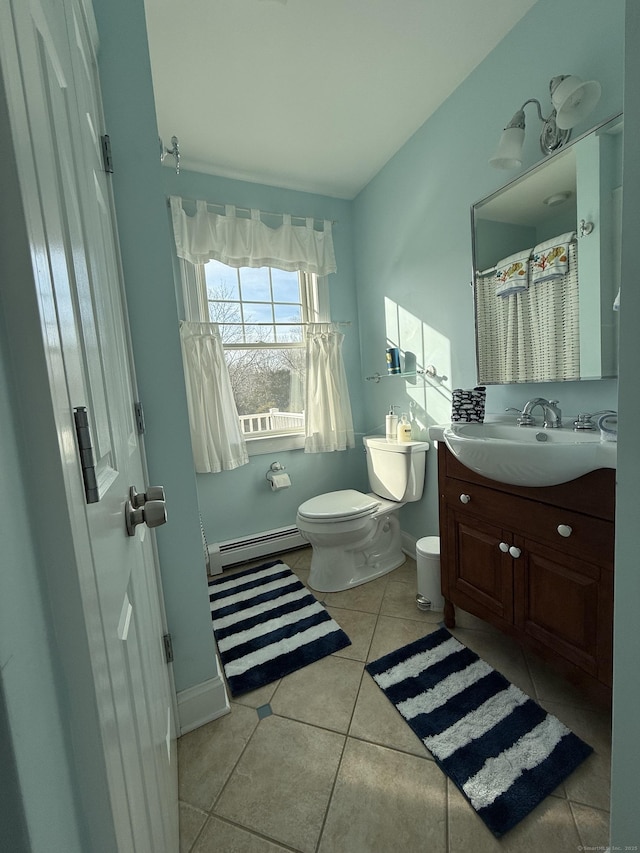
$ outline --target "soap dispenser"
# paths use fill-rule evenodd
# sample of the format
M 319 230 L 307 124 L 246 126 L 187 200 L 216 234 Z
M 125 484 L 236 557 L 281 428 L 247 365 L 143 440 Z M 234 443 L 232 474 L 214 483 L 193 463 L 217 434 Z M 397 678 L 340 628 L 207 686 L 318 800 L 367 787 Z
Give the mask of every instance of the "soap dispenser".
M 411 425 L 409 422 L 407 413 L 403 413 L 397 428 L 397 442 L 407 442 L 411 441 Z
M 398 416 L 394 412 L 395 406 L 391 405 L 389 407 L 389 411 L 386 417 L 386 437 L 387 441 L 397 441 Z

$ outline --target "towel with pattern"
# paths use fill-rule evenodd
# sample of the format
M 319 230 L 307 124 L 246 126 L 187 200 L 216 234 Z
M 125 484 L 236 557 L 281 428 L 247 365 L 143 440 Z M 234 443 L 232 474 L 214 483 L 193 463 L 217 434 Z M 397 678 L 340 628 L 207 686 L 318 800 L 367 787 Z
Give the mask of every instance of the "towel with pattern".
M 496 295 L 502 298 L 525 291 L 529 285 L 529 261 L 531 254 L 531 249 L 526 249 L 505 258 L 496 265 L 495 279 L 496 283 Z
M 534 246 L 531 265 L 531 275 L 532 283 L 536 283 L 561 278 L 568 272 L 569 262 L 569 244 L 575 237 L 575 232 L 569 232 Z

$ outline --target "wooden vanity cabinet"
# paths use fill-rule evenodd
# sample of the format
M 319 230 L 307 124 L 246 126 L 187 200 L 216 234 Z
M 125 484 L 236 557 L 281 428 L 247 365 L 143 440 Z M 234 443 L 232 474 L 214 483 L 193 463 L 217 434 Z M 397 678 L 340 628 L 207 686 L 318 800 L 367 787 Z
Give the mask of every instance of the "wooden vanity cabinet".
M 612 676 L 612 644 L 615 470 L 601 469 L 569 483 L 552 487 L 526 488 L 499 483 L 476 474 L 458 462 L 441 441 L 438 445 L 442 593 L 445 599 L 445 625 L 455 627 L 455 605 L 502 629 L 551 663 L 573 681 L 578 682 L 600 698 L 609 699 Z

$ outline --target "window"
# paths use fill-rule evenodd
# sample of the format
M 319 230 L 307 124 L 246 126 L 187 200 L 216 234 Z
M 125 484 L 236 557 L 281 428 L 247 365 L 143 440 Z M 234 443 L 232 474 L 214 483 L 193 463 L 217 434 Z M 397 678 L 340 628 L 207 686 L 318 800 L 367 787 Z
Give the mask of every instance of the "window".
M 308 322 L 324 320 L 328 313 L 322 302 L 320 280 L 314 275 L 269 268 L 230 267 L 216 260 L 211 260 L 197 268 L 185 263 L 183 273 L 189 277 L 195 272 L 195 283 L 199 298 L 198 314 L 219 325 L 232 387 L 243 433 L 251 453 L 302 447 L 304 432 L 305 369 L 305 327 Z M 265 440 L 276 436 L 284 438 L 274 443 Z M 187 306 L 187 316 L 194 311 Z

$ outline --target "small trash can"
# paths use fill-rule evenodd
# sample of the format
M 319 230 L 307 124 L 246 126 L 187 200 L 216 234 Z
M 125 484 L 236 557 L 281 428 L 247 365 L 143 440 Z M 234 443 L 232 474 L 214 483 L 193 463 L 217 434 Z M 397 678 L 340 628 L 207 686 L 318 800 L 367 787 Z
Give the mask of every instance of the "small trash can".
M 416 602 L 419 609 L 423 610 L 444 611 L 444 599 L 441 593 L 440 562 L 440 538 L 436 536 L 427 536 L 418 540 L 416 544 L 417 584 L 417 591 Z

